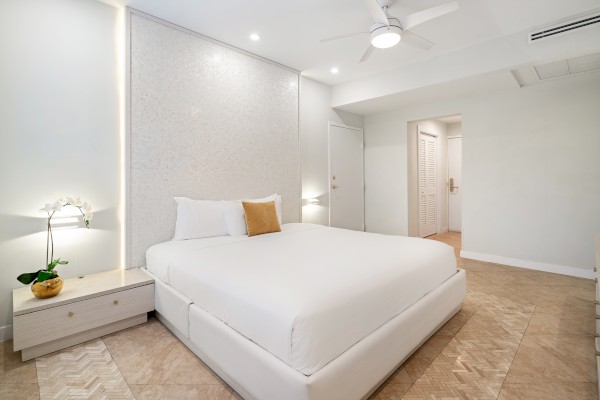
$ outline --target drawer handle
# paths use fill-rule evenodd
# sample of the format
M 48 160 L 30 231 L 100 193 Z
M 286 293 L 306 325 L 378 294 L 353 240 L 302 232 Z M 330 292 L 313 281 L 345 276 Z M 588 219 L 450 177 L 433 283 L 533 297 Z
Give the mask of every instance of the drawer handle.
M 119 302 L 119 301 L 115 299 L 113 302 L 113 304 L 117 305 Z
M 68 315 L 69 317 L 73 317 L 74 316 L 74 312 L 70 311 L 69 311 Z

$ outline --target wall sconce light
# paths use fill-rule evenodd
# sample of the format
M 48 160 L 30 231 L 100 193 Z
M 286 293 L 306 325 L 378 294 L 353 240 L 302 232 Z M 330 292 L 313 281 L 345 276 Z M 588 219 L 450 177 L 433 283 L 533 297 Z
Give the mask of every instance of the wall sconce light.
M 80 218 L 72 216 L 72 217 L 55 217 L 51 221 L 52 229 L 74 229 L 80 227 L 81 223 L 80 222 Z
M 319 199 L 317 198 L 308 198 L 306 199 L 302 199 L 302 206 L 317 205 L 320 203 Z

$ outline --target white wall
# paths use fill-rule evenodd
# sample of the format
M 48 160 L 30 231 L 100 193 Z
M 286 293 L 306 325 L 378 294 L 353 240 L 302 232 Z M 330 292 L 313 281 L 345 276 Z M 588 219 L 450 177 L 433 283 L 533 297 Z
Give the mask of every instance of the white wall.
M 446 124 L 447 136 L 449 137 L 458 136 L 462 135 L 462 123 L 460 122 L 456 122 L 454 123 L 450 123 Z
M 38 211 L 44 204 L 64 195 L 77 194 L 94 205 L 96 213 L 90 229 L 56 230 L 55 235 L 55 256 L 71 262 L 58 268 L 62 277 L 71 277 L 120 267 L 120 147 L 117 42 L 121 26 L 120 14 L 116 8 L 91 0 L 5 0 L 0 3 L 0 88 L 0 121 L 2 140 L 0 148 L 0 179 L 3 193 L 0 197 L 0 252 L 3 263 L 0 273 L 0 341 L 11 334 L 12 308 L 12 289 L 23 286 L 15 279 L 19 274 L 43 268 L 45 261 L 45 216 Z
M 463 249 L 472 256 L 502 256 L 504 261 L 531 267 L 551 269 L 558 266 L 561 271 L 588 276 L 594 263 L 592 237 L 600 231 L 600 115 L 600 72 L 593 72 L 523 88 L 408 107 L 382 114 L 365 117 L 366 203 L 366 226 L 369 231 L 407 235 L 408 231 L 407 178 L 407 121 L 462 113 L 463 158 Z
M 128 196 L 128 265 L 136 267 L 145 265 L 146 250 L 151 246 L 172 239 L 175 230 L 176 212 L 175 195 L 199 199 L 221 199 L 260 198 L 276 192 L 282 195 L 282 218 L 284 223 L 300 221 L 299 102 L 299 76 L 298 72 L 216 43 L 190 31 L 134 13 L 130 16 L 130 111 Z
M 355 127 L 363 128 L 363 117 L 331 108 L 331 87 L 305 77 L 301 77 L 300 94 L 300 135 L 302 178 L 302 198 L 319 198 L 319 205 L 303 205 L 302 216 L 303 222 L 329 225 L 328 168 L 328 122 L 334 122 Z

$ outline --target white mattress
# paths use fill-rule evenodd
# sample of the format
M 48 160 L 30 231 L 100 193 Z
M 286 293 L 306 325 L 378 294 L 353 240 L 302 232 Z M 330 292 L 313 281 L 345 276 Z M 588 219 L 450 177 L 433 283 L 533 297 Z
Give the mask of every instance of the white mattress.
M 149 271 L 193 301 L 198 306 L 303 374 L 311 375 L 456 273 L 456 261 L 452 247 L 436 241 L 359 232 L 307 224 L 284 224 L 281 232 L 251 237 L 231 236 L 161 243 L 147 250 L 147 267 Z

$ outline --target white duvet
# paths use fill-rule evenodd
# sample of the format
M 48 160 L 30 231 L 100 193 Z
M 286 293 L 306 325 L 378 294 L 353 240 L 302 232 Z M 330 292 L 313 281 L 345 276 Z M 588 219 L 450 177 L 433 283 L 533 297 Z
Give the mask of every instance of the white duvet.
M 200 307 L 303 374 L 311 375 L 445 281 L 457 271 L 453 248 L 437 241 L 359 232 L 307 224 L 285 224 L 281 232 L 250 237 L 230 236 L 160 243 L 147 250 L 147 268 L 155 275 L 190 299 Z

